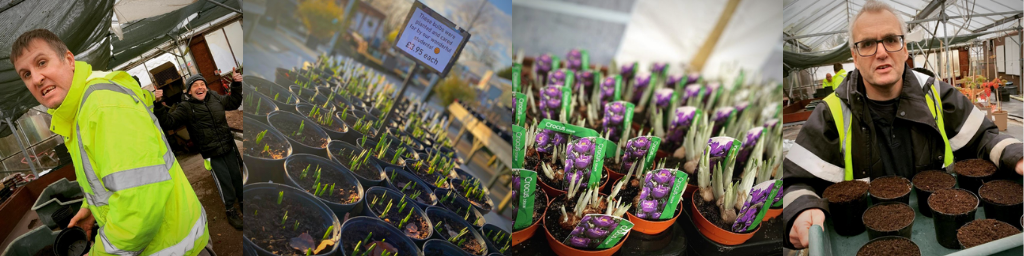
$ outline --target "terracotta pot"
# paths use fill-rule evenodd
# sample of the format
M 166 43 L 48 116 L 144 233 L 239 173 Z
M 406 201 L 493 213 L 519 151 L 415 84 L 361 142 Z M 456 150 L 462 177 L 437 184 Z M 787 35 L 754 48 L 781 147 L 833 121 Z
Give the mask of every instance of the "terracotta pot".
M 518 231 L 512 233 L 511 238 L 511 242 L 510 247 L 514 246 L 527 240 L 533 237 L 539 225 L 546 215 L 547 206 L 551 204 L 550 197 L 545 193 L 540 193 L 545 196 L 547 204 L 544 207 L 542 214 L 539 218 L 534 221 L 534 223 L 525 229 Z
M 709 222 L 697 208 L 694 201 L 691 201 L 690 206 L 691 206 L 692 214 L 696 227 L 702 235 L 713 241 L 723 245 L 738 245 L 743 243 L 750 239 L 760 228 L 761 224 L 754 231 L 747 233 L 736 233 L 722 229 L 715 225 Z M 698 196 L 700 194 L 694 194 L 691 198 Z
M 560 241 L 556 240 L 550 232 L 545 226 L 546 239 L 551 249 L 558 255 L 569 256 L 609 256 L 614 254 L 620 250 L 625 240 L 629 238 L 629 233 L 627 232 L 626 236 L 621 239 L 614 247 L 608 249 L 597 251 L 588 251 L 574 248 L 564 244 Z
M 762 220 L 762 222 L 765 222 L 782 214 L 783 210 L 783 208 L 769 208 Z
M 684 209 L 681 201 L 680 204 L 676 211 L 675 215 L 671 219 L 665 220 L 656 221 L 648 220 L 637 217 L 630 212 L 627 212 L 628 218 L 634 225 L 632 230 L 645 234 L 652 235 L 659 234 L 666 230 L 674 224 L 681 213 Z

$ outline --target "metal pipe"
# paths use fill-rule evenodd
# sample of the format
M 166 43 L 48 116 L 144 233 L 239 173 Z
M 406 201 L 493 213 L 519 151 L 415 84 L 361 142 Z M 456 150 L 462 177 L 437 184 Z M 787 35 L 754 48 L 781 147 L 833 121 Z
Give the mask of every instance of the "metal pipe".
M 242 14 L 241 10 L 236 9 L 232 7 L 226 5 L 215 0 L 209 0 L 206 2 L 212 3 L 219 6 L 227 9 L 231 11 L 235 12 L 239 14 Z
M 6 121 L 11 129 L 12 133 L 16 138 L 19 146 L 26 159 L 26 161 L 30 167 L 31 170 L 34 176 L 38 177 L 38 172 L 30 157 L 22 139 L 17 133 L 17 131 L 10 117 L 6 117 Z

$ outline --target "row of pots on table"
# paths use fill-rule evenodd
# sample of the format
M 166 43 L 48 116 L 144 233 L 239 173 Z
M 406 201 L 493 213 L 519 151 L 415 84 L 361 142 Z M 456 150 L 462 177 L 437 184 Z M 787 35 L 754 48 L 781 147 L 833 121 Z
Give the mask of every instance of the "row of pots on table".
M 1008 227 L 1009 235 L 1020 232 L 1022 217 L 1021 184 L 1008 180 L 994 180 L 996 166 L 987 160 L 971 159 L 957 162 L 957 166 L 963 166 L 957 172 L 957 177 L 943 171 L 923 171 L 913 177 L 914 182 L 898 176 L 890 176 L 874 179 L 869 183 L 855 180 L 842 182 L 831 185 L 823 192 L 823 196 L 828 202 L 835 230 L 839 235 L 850 236 L 859 234 L 867 230 L 871 239 L 889 236 L 911 237 L 911 231 L 915 217 L 914 209 L 908 206 L 911 188 L 917 193 L 918 211 L 924 216 L 933 218 L 937 240 L 944 247 L 951 249 L 967 248 L 958 236 L 962 227 L 981 220 L 974 220 L 978 205 L 985 207 L 986 218 Z M 973 175 L 974 171 L 966 166 L 975 165 L 986 168 L 983 175 Z M 869 207 L 867 198 L 874 204 Z
M 557 219 L 561 213 L 554 210 L 552 205 L 564 205 L 566 191 L 555 188 L 545 183 L 543 179 L 539 179 L 540 189 L 535 190 L 535 214 L 540 216 L 529 226 L 520 230 L 513 230 L 511 245 L 516 245 L 533 237 L 541 226 L 543 226 L 546 238 L 553 251 L 560 255 L 611 255 L 617 252 L 628 237 L 628 233 L 613 248 L 597 251 L 580 250 L 567 245 L 553 235 L 551 230 L 559 227 L 556 223 L 548 224 L 548 218 Z M 649 235 L 660 234 L 670 228 L 676 221 L 686 206 L 690 210 L 693 221 L 700 233 L 709 239 L 723 245 L 736 245 L 744 243 L 752 237 L 760 228 L 744 233 L 739 233 L 724 229 L 710 222 L 697 208 L 693 202 L 698 194 L 694 193 L 697 187 L 688 183 L 681 198 L 681 206 L 672 218 L 665 220 L 649 220 L 637 217 L 631 211 L 627 212 L 628 220 L 634 225 L 631 230 Z M 603 191 L 609 184 L 614 184 L 625 175 L 604 168 L 611 175 L 604 175 L 600 187 Z M 781 204 L 768 210 L 761 221 L 767 221 L 782 214 Z

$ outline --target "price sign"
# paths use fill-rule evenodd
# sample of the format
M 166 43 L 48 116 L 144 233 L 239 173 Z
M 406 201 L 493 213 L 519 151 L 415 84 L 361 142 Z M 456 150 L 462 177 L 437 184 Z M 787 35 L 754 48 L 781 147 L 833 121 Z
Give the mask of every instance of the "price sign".
M 417 63 L 445 76 L 457 59 L 466 43 L 470 39 L 470 34 L 420 2 L 416 1 L 409 12 L 395 43 L 394 47 Z

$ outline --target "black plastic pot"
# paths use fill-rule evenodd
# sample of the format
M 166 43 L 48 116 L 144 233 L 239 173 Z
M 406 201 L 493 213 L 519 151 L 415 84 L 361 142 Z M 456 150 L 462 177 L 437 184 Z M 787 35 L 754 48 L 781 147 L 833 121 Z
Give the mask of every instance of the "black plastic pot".
M 894 231 L 884 231 L 872 229 L 871 227 L 865 225 L 870 239 L 873 239 L 886 236 L 899 236 L 909 238 L 911 238 L 911 233 L 913 225 L 913 220 L 906 226 Z M 897 202 L 889 201 L 875 204 L 867 209 L 869 209 L 884 205 L 898 204 L 907 206 L 910 211 L 914 210 L 908 206 L 910 205 L 901 202 Z M 862 219 L 863 222 L 863 216 Z
M 364 200 L 365 214 L 379 219 L 379 212 L 374 211 L 370 205 L 373 198 L 386 194 L 391 198 L 397 198 L 398 200 L 402 200 L 404 194 L 397 190 L 386 187 L 373 187 L 366 191 L 366 197 L 372 200 Z M 426 238 L 420 239 L 406 236 L 411 240 L 415 242 L 418 246 L 422 246 L 433 234 L 433 225 L 423 210 L 415 201 L 408 198 L 404 198 L 408 205 L 415 212 L 414 215 L 422 216 L 427 222 L 427 226 L 426 228 L 430 230 Z M 397 207 L 398 202 L 394 203 Z M 397 211 L 397 208 L 392 209 Z
M 349 169 L 329 159 L 309 154 L 294 154 L 286 159 L 285 164 L 285 173 L 289 185 L 308 192 L 314 188 L 303 187 L 295 180 L 299 177 L 293 177 L 289 171 L 288 165 L 294 162 L 301 165 L 310 164 L 321 167 L 321 175 L 334 175 L 342 177 L 349 184 L 343 184 L 349 186 L 355 186 L 359 195 L 359 200 L 353 203 L 345 204 L 331 201 L 317 197 L 333 211 L 336 216 L 345 216 L 345 214 L 350 212 L 357 213 L 361 213 L 365 196 L 363 187 Z M 313 169 L 308 172 L 313 172 Z
M 1018 222 L 1018 221 L 1024 214 L 1024 203 L 1020 203 L 1009 205 L 1001 204 L 987 200 L 983 197 L 981 197 L 979 192 L 979 197 L 981 200 L 982 205 L 985 210 L 985 218 L 990 219 L 994 219 L 1005 222 L 1014 226 L 1018 229 L 1022 228 Z M 987 185 L 991 183 L 991 181 L 981 186 L 979 190 Z
M 509 245 L 511 233 L 492 224 L 485 224 L 481 229 L 481 233 L 484 237 L 487 243 L 489 252 L 494 253 L 500 253 L 501 249 Z M 487 234 L 501 234 L 500 237 L 502 237 L 497 241 L 492 240 Z
M 475 187 L 484 191 L 484 196 L 482 204 L 473 203 L 472 201 L 468 200 L 468 198 L 463 191 L 455 190 L 460 196 L 467 199 L 476 210 L 480 212 L 485 214 L 489 212 L 493 209 L 493 202 L 490 196 L 488 189 L 482 183 Z M 450 185 L 451 183 L 454 190 L 457 186 L 456 184 L 460 184 L 464 181 L 460 179 L 450 179 Z M 467 186 L 472 186 L 473 180 L 466 180 Z
M 867 195 L 867 190 L 864 194 L 857 198 L 848 202 L 829 202 L 828 204 L 832 217 L 827 219 L 832 221 L 836 231 L 839 235 L 846 236 L 852 236 L 857 235 L 865 231 L 865 227 L 862 220 L 862 215 L 868 206 Z
M 246 104 L 243 110 L 243 116 L 248 117 L 263 123 L 267 123 L 267 114 L 280 109 L 278 107 L 272 99 L 258 92 L 254 93 L 251 92 L 244 95 L 244 102 L 252 101 L 253 105 Z
M 331 140 L 340 140 L 346 137 L 346 136 L 350 131 L 349 127 L 342 121 L 332 114 L 328 116 L 330 110 L 320 108 L 321 113 L 324 117 L 333 119 L 333 124 L 328 126 L 318 123 L 316 124 L 329 136 Z M 310 112 L 315 108 L 319 108 L 319 107 L 306 103 L 301 103 L 296 106 L 297 114 L 308 117 Z
M 58 256 L 80 256 L 86 254 L 89 250 L 90 245 L 85 230 L 77 226 L 71 228 L 62 230 L 55 239 L 53 245 L 53 253 Z
M 299 98 L 300 102 L 307 103 L 314 103 L 310 100 L 318 95 L 316 90 L 302 87 L 297 85 L 291 85 L 287 88 Z
M 467 256 L 472 255 L 457 247 L 449 242 L 445 240 L 439 239 L 430 239 L 423 244 L 422 249 L 425 256 Z
M 340 159 L 336 152 L 343 150 L 357 152 L 361 152 L 363 149 L 357 146 L 341 141 L 331 141 L 328 145 L 324 152 L 329 155 L 332 160 L 347 168 L 349 167 L 349 163 Z M 375 178 L 373 177 L 364 177 L 358 174 L 353 171 L 354 176 L 357 178 L 364 188 L 381 185 L 384 180 L 383 168 L 374 161 L 367 161 L 367 164 L 379 171 L 379 176 Z
M 476 177 L 471 174 L 460 168 L 456 167 L 455 169 L 454 167 L 454 171 L 449 173 L 451 178 L 456 179 L 464 180 L 469 179 L 477 179 Z
M 933 210 L 931 208 L 928 204 L 928 197 L 935 191 L 929 191 L 922 189 L 918 188 L 917 185 L 913 185 L 914 191 L 915 189 L 918 205 L 918 211 L 926 217 L 931 218 L 933 214 Z M 951 177 L 953 176 L 945 172 L 941 172 Z M 955 185 L 955 178 L 954 180 L 954 184 L 948 188 L 953 188 Z
M 913 186 L 911 182 L 905 178 L 898 176 L 887 176 L 874 179 L 872 180 L 876 180 L 881 178 L 892 177 L 896 177 L 905 181 L 907 181 L 908 187 L 907 192 L 903 195 L 897 197 L 889 198 L 882 198 L 870 193 L 870 187 L 869 190 L 869 194 L 872 200 L 872 204 L 876 205 L 885 202 L 900 202 L 909 205 L 909 201 L 910 193 L 912 190 Z
M 384 170 L 385 178 L 389 187 L 396 190 L 402 189 L 396 185 L 396 181 L 391 179 L 393 173 L 397 179 L 401 178 L 415 183 L 414 188 L 409 189 L 416 189 L 429 198 L 429 203 L 424 203 L 414 200 L 421 209 L 436 205 L 438 200 L 433 190 L 423 181 L 416 176 L 400 168 L 389 167 Z
M 436 226 L 438 222 L 449 223 L 454 223 L 458 226 L 463 227 L 467 227 L 468 235 L 472 235 L 480 244 L 484 246 L 482 253 L 478 254 L 471 252 L 466 252 L 475 255 L 485 255 L 489 252 L 486 246 L 486 239 L 478 232 L 479 227 L 475 227 L 468 222 L 465 221 L 462 217 L 451 211 L 442 207 L 433 206 L 427 208 L 426 212 L 431 221 Z M 448 234 L 441 232 L 434 232 L 433 238 L 438 239 L 446 240 L 450 238 Z
M 472 224 L 477 229 L 481 228 L 486 223 L 483 214 L 479 211 L 466 199 L 457 193 L 449 189 L 437 188 L 439 189 L 435 189 L 435 194 L 438 198 L 438 206 L 441 206 L 463 217 L 463 219 Z M 448 200 L 443 200 L 447 194 Z M 468 220 L 465 218 L 468 211 Z
M 391 167 L 404 168 L 406 164 L 406 159 L 399 155 L 396 164 L 390 163 L 391 159 L 398 153 L 395 150 L 390 149 L 386 150 L 384 160 L 376 157 L 370 157 L 375 161 L 384 168 Z M 366 143 L 370 143 L 369 141 Z
M 997 179 L 997 174 L 999 171 L 997 170 L 991 174 L 984 176 L 980 176 L 976 177 L 964 175 L 957 173 L 956 178 L 958 187 L 969 191 L 977 195 L 979 189 L 981 185 L 987 182 Z
M 245 76 L 243 82 L 248 84 L 255 88 L 258 92 L 263 94 L 272 100 L 277 106 L 279 110 L 293 112 L 295 106 L 299 101 L 298 97 L 294 94 L 286 87 L 276 83 L 254 76 Z
M 911 243 L 915 246 L 918 246 L 918 250 L 920 251 L 920 249 L 918 245 L 910 239 L 904 237 L 898 236 L 884 236 L 886 237 L 881 237 L 872 239 L 858 250 L 858 254 L 868 245 L 875 242 L 884 240 L 895 239 L 905 240 Z
M 286 137 L 293 148 L 293 153 L 303 153 L 312 154 L 327 158 L 326 149 L 326 143 L 323 145 L 307 145 L 289 136 L 291 131 L 284 129 L 283 125 L 289 125 L 300 126 L 300 123 L 310 124 L 303 126 L 312 129 L 312 134 L 308 134 L 304 136 L 312 136 L 317 139 L 323 139 L 325 142 L 330 140 L 329 136 L 316 123 L 309 119 L 294 113 L 279 111 L 275 111 L 268 115 L 269 124 Z
M 334 226 L 330 239 L 336 242 L 340 240 L 343 226 L 335 214 L 320 200 L 309 193 L 287 185 L 268 183 L 257 183 L 244 186 L 243 193 L 246 204 L 274 204 L 279 197 L 279 193 L 283 192 L 283 198 L 294 204 L 307 208 L 318 214 L 317 219 L 321 221 L 320 226 Z M 243 245 L 246 245 L 255 250 L 257 255 L 264 256 L 276 255 L 269 251 L 255 244 L 248 236 L 243 233 Z M 335 255 L 339 249 L 339 246 L 335 245 L 330 250 L 316 255 Z M 245 214 L 250 215 L 247 211 Z
M 243 157 L 246 168 L 249 168 L 249 174 L 246 180 L 246 184 L 262 182 L 284 182 L 283 170 L 283 165 L 286 158 L 292 154 L 293 150 L 292 145 L 284 135 L 269 125 L 257 121 L 248 117 L 243 117 L 243 128 L 249 132 L 242 134 L 245 139 L 243 147 L 249 144 L 255 145 L 255 139 L 258 133 L 265 130 L 267 131 L 264 140 L 272 139 L 281 142 L 273 146 L 277 149 L 285 149 L 285 154 L 279 159 L 268 158 L 246 154 L 243 148 Z
M 960 249 L 960 245 L 957 236 L 957 230 L 964 225 L 975 219 L 975 214 L 977 210 L 977 204 L 974 208 L 966 213 L 953 215 L 944 213 L 933 209 L 934 213 L 933 218 L 935 230 L 935 234 L 940 245 L 949 249 Z M 969 193 L 973 196 L 977 197 L 974 193 L 966 189 L 958 188 Z
M 422 255 L 422 251 L 413 241 L 403 234 L 396 228 L 385 222 L 375 218 L 366 216 L 359 216 L 347 220 L 341 228 L 341 237 L 342 255 L 349 255 L 355 248 L 356 244 L 364 239 L 369 235 L 371 236 L 370 241 L 385 241 L 398 249 L 401 255 Z

